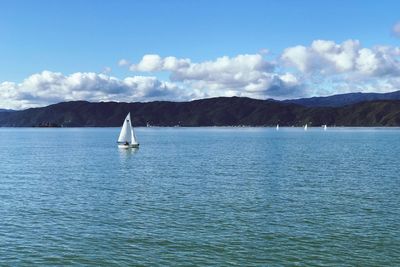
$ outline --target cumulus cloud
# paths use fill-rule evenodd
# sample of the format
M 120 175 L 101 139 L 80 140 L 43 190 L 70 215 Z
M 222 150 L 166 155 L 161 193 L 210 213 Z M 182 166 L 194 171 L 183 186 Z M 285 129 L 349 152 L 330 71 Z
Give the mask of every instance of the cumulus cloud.
M 67 75 L 57 72 L 45 71 L 31 75 L 19 83 L 7 81 L 0 83 L 0 107 L 17 109 L 41 106 L 62 101 L 80 100 L 97 101 L 121 101 L 186 100 L 220 96 L 245 96 L 255 98 L 273 98 L 277 99 L 335 94 L 359 91 L 366 92 L 384 92 L 400 90 L 400 48 L 392 46 L 363 47 L 359 40 L 349 40 L 339 43 L 327 40 L 315 40 L 309 46 L 299 45 L 286 48 L 279 56 L 271 60 L 265 59 L 264 53 L 268 53 L 267 49 L 255 54 L 242 54 L 231 57 L 224 56 L 211 60 L 195 62 L 188 58 L 180 58 L 172 56 L 165 57 L 155 54 L 144 55 L 139 61 L 133 64 L 126 59 L 121 59 L 117 64 L 126 67 L 136 73 L 130 77 L 117 78 L 110 75 L 111 68 L 105 68 L 103 73 L 85 72 L 78 72 Z M 164 77 L 166 72 L 170 77 L 161 81 L 157 76 Z M 141 77 L 138 73 L 143 73 Z
M 120 79 L 103 74 L 87 72 L 79 72 L 68 75 L 63 75 L 62 73 L 47 71 L 31 75 L 21 83 L 7 82 L 0 83 L 0 106 L 4 108 L 9 108 L 18 109 L 41 106 L 64 101 L 80 100 L 97 101 L 122 101 L 126 102 L 139 101 L 175 99 L 185 99 L 189 97 L 184 90 L 174 83 L 159 81 L 156 77 L 142 76 L 136 76 Z
M 130 71 L 148 72 L 163 71 L 173 71 L 182 68 L 188 67 L 191 63 L 190 59 L 179 59 L 175 57 L 169 56 L 171 57 L 162 58 L 156 54 L 149 54 L 144 56 L 138 64 L 132 64 L 130 67 Z
M 398 76 L 400 75 L 400 47 L 378 45 L 371 48 L 362 47 L 361 43 L 357 40 L 347 40 L 340 44 L 332 41 L 324 40 L 314 40 L 309 47 L 300 45 L 291 47 L 284 50 L 280 57 L 281 66 L 292 69 L 294 73 L 302 74 L 307 82 L 308 93 L 314 95 L 326 95 L 339 93 L 358 92 L 385 92 L 399 90 Z
M 134 71 L 147 72 L 167 71 L 170 72 L 170 79 L 175 82 L 182 82 L 188 87 L 202 95 L 209 96 L 231 96 L 231 95 L 263 98 L 272 96 L 295 95 L 300 93 L 301 82 L 295 75 L 287 73 L 279 73 L 275 71 L 275 63 L 266 61 L 261 54 L 252 54 L 238 55 L 234 57 L 220 57 L 212 61 L 194 62 L 186 58 L 178 58 L 171 56 L 164 58 L 155 54 L 144 55 L 138 63 L 130 65 L 130 70 Z
M 164 57 L 154 54 L 145 55 L 138 63 L 129 65 L 129 60 L 121 60 L 118 65 L 129 66 L 132 71 L 150 73 L 164 71 L 171 73 L 169 80 L 162 81 L 154 76 L 134 76 L 121 79 L 109 75 L 106 71 L 102 73 L 84 72 L 79 72 L 68 75 L 56 72 L 45 71 L 31 75 L 20 83 L 4 82 L 0 84 L 0 107 L 17 109 L 40 106 L 63 101 L 81 100 L 96 101 L 125 101 L 178 100 L 189 100 L 208 97 L 225 96 L 244 96 L 256 98 L 267 98 L 271 97 L 280 98 L 290 96 L 299 96 L 303 94 L 302 79 L 287 71 L 277 71 L 275 62 L 266 61 L 261 54 L 248 54 L 231 57 L 224 56 L 211 61 L 195 62 L 187 58 Z
M 316 40 L 309 46 L 298 46 L 290 47 L 284 50 L 281 56 L 281 60 L 286 66 L 293 67 L 299 71 L 306 74 L 332 75 L 343 74 L 350 76 L 365 77 L 377 76 L 381 77 L 387 75 L 398 75 L 400 72 L 399 49 L 385 46 L 378 46 L 371 48 L 363 48 L 358 40 L 348 40 L 340 44 L 331 41 L 323 40 Z
M 130 65 L 130 62 L 129 61 L 125 59 L 122 59 L 118 61 L 118 65 L 122 67 Z

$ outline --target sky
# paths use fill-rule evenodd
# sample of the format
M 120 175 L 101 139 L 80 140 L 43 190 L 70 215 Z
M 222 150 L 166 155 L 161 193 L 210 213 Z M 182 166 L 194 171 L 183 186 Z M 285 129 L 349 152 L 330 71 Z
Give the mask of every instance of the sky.
M 31 0 L 0 0 L 0 108 L 22 109 L 47 105 L 63 101 L 81 100 L 96 101 L 122 101 L 126 102 L 164 100 L 182 101 L 219 96 L 243 96 L 264 99 L 272 98 L 281 99 L 328 95 L 352 92 L 388 92 L 400 89 L 400 1 L 308 1 L 292 0 L 246 1 L 202 0 L 190 1 L 160 0 L 132 1 L 71 0 L 65 1 Z

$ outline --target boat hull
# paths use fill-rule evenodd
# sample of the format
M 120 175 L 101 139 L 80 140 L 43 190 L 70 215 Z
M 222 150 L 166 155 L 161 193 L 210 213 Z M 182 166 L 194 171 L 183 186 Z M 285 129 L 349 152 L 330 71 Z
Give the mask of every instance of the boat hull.
M 118 148 L 125 149 L 135 148 L 139 148 L 139 144 L 128 144 L 130 145 L 122 144 L 118 144 Z

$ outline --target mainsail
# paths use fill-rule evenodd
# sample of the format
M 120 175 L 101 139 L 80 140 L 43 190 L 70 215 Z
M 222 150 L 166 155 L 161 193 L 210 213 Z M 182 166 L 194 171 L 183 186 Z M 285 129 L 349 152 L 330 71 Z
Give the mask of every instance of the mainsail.
M 125 143 L 127 142 L 129 144 L 137 144 L 136 137 L 133 130 L 131 123 L 130 113 L 128 113 L 124 121 L 120 134 L 118 139 L 118 143 Z

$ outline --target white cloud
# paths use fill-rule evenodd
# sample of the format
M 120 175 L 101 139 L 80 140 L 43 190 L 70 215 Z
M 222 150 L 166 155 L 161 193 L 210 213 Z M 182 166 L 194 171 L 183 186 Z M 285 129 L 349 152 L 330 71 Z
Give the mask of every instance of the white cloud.
M 285 50 L 281 57 L 284 62 L 288 64 L 286 65 L 292 66 L 298 69 L 302 72 L 307 72 L 312 68 L 311 63 L 312 65 L 312 60 L 310 59 L 310 55 L 311 56 L 306 47 L 302 46 L 298 46 L 292 47 Z
M 372 79 L 357 81 L 358 82 L 344 81 L 338 82 L 335 84 L 334 93 L 337 94 L 357 92 L 361 92 L 368 93 L 366 92 L 382 93 L 391 92 L 399 90 L 400 86 L 400 78 L 392 77 L 393 78 L 377 79 Z
M 17 109 L 40 106 L 63 101 L 81 100 L 96 101 L 128 101 L 175 100 L 189 100 L 207 97 L 226 96 L 244 96 L 258 98 L 297 96 L 302 94 L 302 80 L 289 72 L 275 72 L 275 63 L 264 60 L 262 54 L 244 55 L 238 55 L 234 57 L 221 57 L 214 60 L 196 63 L 188 59 L 183 59 L 170 56 L 164 58 L 154 54 L 144 56 L 137 64 L 133 64 L 128 67 L 135 72 L 151 72 L 166 71 L 170 73 L 170 80 L 162 81 L 152 76 L 135 76 L 119 79 L 104 73 L 79 72 L 68 75 L 56 72 L 44 71 L 30 76 L 20 83 L 5 82 L 0 85 L 0 107 Z M 124 60 L 121 65 L 125 65 L 129 61 Z
M 136 76 L 120 79 L 103 74 L 91 73 L 92 72 L 85 73 L 79 72 L 68 75 L 63 75 L 62 73 L 47 71 L 31 75 L 21 83 L 6 82 L 0 83 L 0 106 L 3 108 L 9 108 L 18 109 L 41 106 L 63 101 L 81 100 L 96 101 L 120 101 L 129 102 L 136 101 L 185 99 L 189 96 L 180 87 L 173 83 L 159 81 L 156 77 L 142 76 Z
M 328 95 L 340 93 L 359 92 L 386 92 L 399 90 L 400 60 L 400 48 L 391 46 L 375 46 L 371 48 L 362 47 L 358 40 L 348 40 L 340 44 L 331 41 L 321 40 L 316 40 L 309 46 L 298 46 L 290 47 L 284 50 L 280 58 L 282 66 L 291 68 L 299 75 L 304 75 L 304 78 L 307 82 L 306 88 L 309 95 Z
M 162 58 L 158 55 L 154 54 L 147 54 L 149 55 L 144 55 L 139 63 L 130 65 L 130 71 L 148 72 L 165 71 L 173 71 L 181 68 L 188 67 L 191 63 L 189 59 L 179 59 L 175 57 L 169 56 L 171 57 Z
M 328 76 L 341 74 L 349 76 L 365 77 L 368 78 L 372 76 L 379 77 L 387 75 L 396 75 L 400 73 L 399 49 L 391 47 L 379 46 L 371 48 L 362 48 L 360 42 L 356 40 L 348 40 L 338 45 L 334 41 L 319 40 L 315 40 L 309 47 L 301 46 L 290 47 L 284 50 L 281 56 L 282 63 L 288 66 L 293 67 L 305 74 L 315 74 Z
M 151 54 L 143 56 L 142 60 L 136 65 L 133 65 L 129 68 L 133 71 L 150 72 L 161 70 L 163 67 L 163 61 L 161 57 L 158 55 Z
M 155 54 L 144 55 L 140 61 L 134 64 L 125 59 L 119 60 L 119 65 L 127 67 L 136 73 L 143 72 L 152 76 L 133 76 L 120 79 L 109 75 L 111 69 L 105 68 L 103 73 L 78 72 L 67 75 L 58 72 L 44 71 L 30 76 L 21 82 L 0 82 L 0 108 L 12 108 L 17 109 L 40 106 L 63 101 L 77 100 L 100 101 L 118 101 L 189 100 L 207 97 L 226 96 L 245 96 L 255 98 L 274 98 L 278 99 L 304 96 L 323 95 L 360 91 L 367 92 L 386 92 L 400 89 L 400 48 L 392 46 L 363 47 L 358 40 L 348 40 L 342 43 L 325 40 L 315 40 L 309 46 L 299 45 L 287 48 L 274 60 L 266 60 L 262 52 L 255 54 L 243 54 L 230 57 L 224 56 L 211 60 L 195 62 L 188 58 L 165 57 Z M 155 76 L 165 77 L 165 71 L 170 77 L 163 81 Z
M 255 97 L 263 98 L 272 96 L 289 95 L 295 95 L 299 94 L 300 81 L 291 73 L 292 79 L 288 80 L 288 73 L 282 74 L 275 72 L 275 63 L 266 61 L 261 54 L 248 54 L 231 57 L 224 56 L 211 61 L 205 61 L 196 63 L 186 58 L 182 59 L 170 56 L 163 58 L 158 55 L 150 54 L 152 55 L 146 55 L 136 64 L 132 64 L 129 68 L 133 71 L 151 72 L 164 71 L 170 72 L 170 79 L 175 82 L 183 82 L 187 87 L 196 92 L 201 92 L 200 95 L 211 96 L 222 96 L 231 95 Z
M 320 40 L 312 41 L 311 47 L 300 46 L 290 47 L 284 50 L 283 54 L 281 56 L 282 61 L 288 65 L 296 68 L 304 73 L 318 72 L 322 74 L 341 73 L 353 70 L 358 51 L 360 45 L 358 41 L 350 40 L 346 41 L 341 44 L 337 44 L 332 41 Z
M 395 36 L 400 38 L 400 21 L 398 22 L 393 26 L 392 31 L 394 35 Z
M 130 64 L 130 62 L 129 61 L 125 59 L 122 59 L 118 61 L 118 65 L 122 67 L 127 66 L 131 65 Z

